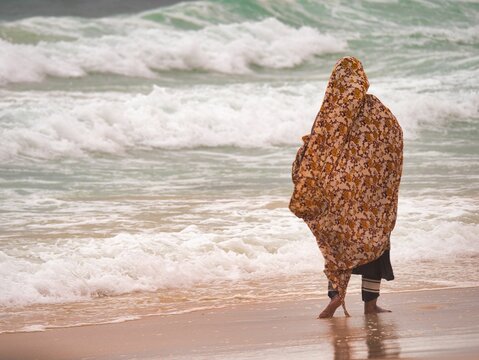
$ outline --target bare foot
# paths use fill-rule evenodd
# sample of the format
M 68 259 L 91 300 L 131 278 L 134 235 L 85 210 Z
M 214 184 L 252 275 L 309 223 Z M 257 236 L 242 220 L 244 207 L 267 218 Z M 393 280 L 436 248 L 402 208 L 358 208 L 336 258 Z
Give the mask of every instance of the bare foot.
M 388 310 L 377 306 L 377 298 L 375 299 L 364 303 L 364 313 L 367 314 L 375 314 L 380 313 L 391 312 L 391 310 Z
M 339 295 L 336 295 L 330 302 L 323 311 L 319 314 L 318 318 L 329 318 L 333 317 L 334 314 L 337 309 L 341 304 L 341 301 Z

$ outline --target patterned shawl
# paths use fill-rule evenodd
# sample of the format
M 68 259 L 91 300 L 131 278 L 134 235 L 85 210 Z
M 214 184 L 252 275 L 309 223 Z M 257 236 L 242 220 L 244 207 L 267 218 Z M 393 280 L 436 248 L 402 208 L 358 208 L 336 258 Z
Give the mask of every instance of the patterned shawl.
M 294 214 L 305 221 L 314 235 L 325 260 L 325 274 L 339 293 L 343 304 L 352 269 L 377 259 L 390 247 L 390 234 L 396 224 L 398 193 L 402 169 L 403 136 L 400 125 L 389 109 L 374 95 L 366 94 L 369 83 L 360 61 L 353 57 L 344 57 L 335 64 L 325 94 L 323 103 L 314 123 L 310 135 L 303 136 L 303 145 L 298 151 L 292 170 L 294 189 L 289 207 Z

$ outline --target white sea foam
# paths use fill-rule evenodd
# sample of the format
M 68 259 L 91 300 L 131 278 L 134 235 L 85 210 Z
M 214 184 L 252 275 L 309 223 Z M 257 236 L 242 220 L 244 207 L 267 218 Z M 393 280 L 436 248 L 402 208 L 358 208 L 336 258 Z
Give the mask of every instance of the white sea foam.
M 133 148 L 191 148 L 201 146 L 225 146 L 258 147 L 277 145 L 296 145 L 302 135 L 309 131 L 323 96 L 325 81 L 277 86 L 258 84 L 251 84 L 212 86 L 194 86 L 188 89 L 172 89 L 156 87 L 148 94 L 133 96 L 121 93 L 56 93 L 28 92 L 23 94 L 4 92 L 0 117 L 13 120 L 0 123 L 0 138 L 2 142 L 0 158 L 6 160 L 22 156 L 39 158 L 76 157 L 96 152 L 119 154 Z M 471 121 L 479 116 L 479 94 L 465 91 L 453 92 L 417 93 L 410 89 L 387 89 L 380 84 L 371 89 L 395 114 L 403 128 L 406 139 L 414 139 L 424 126 L 444 127 L 455 121 Z
M 442 85 L 440 79 L 431 79 L 427 81 L 411 81 L 411 79 L 406 79 L 401 81 L 388 80 L 382 81 L 378 84 L 371 87 L 370 91 L 380 98 L 383 103 L 389 107 L 400 123 L 404 132 L 405 138 L 409 140 L 418 138 L 420 131 L 426 127 L 439 129 L 458 121 L 468 122 L 473 123 L 479 116 L 479 92 L 464 90 L 447 90 L 441 89 Z M 409 82 L 408 86 L 404 86 L 405 82 Z
M 398 218 L 393 235 L 393 251 L 395 259 L 406 261 L 415 261 L 439 259 L 444 258 L 449 260 L 455 257 L 468 256 L 478 256 L 476 241 L 479 225 L 473 218 L 478 209 L 478 204 L 474 199 L 468 200 L 462 198 L 445 196 L 441 198 L 428 196 L 421 196 L 411 197 L 403 196 L 400 201 Z
M 281 276 L 289 277 L 306 273 L 321 273 L 323 262 L 316 244 L 306 225 L 294 216 L 284 207 L 269 209 L 264 206 L 270 201 L 254 199 L 205 204 L 194 211 L 222 217 L 221 228 L 205 226 L 209 219 L 207 215 L 196 225 L 185 225 L 178 231 L 162 231 L 130 233 L 123 233 L 107 238 L 84 238 L 31 245 L 27 248 L 6 248 L 0 252 L 0 304 L 13 306 L 32 303 L 50 303 L 81 300 L 99 296 L 119 294 L 134 291 L 150 291 L 168 288 L 189 288 L 195 285 L 222 281 L 259 280 Z M 479 230 L 479 224 L 463 222 L 462 216 L 478 208 L 473 202 L 458 198 L 454 199 L 406 198 L 402 197 L 400 201 L 398 222 L 392 236 L 392 257 L 395 264 L 416 261 L 419 269 L 419 262 L 477 256 L 476 235 Z M 192 221 L 183 220 L 185 224 Z
M 40 324 L 32 324 L 34 325 L 29 325 L 19 329 L 18 331 L 21 332 L 41 332 L 46 330 L 46 328 L 44 325 Z
M 194 225 L 187 226 L 179 232 L 148 234 L 122 234 L 106 239 L 92 239 L 70 240 L 64 243 L 37 245 L 33 255 L 30 249 L 26 255 L 14 250 L 10 251 L 10 255 L 0 251 L 0 305 L 18 305 L 24 303 L 41 303 L 71 301 L 102 295 L 118 294 L 138 290 L 151 290 L 174 287 L 187 288 L 195 284 L 223 280 L 256 279 L 269 276 L 319 270 L 320 263 L 315 243 L 297 235 L 306 233 L 299 222 L 289 216 L 285 219 L 283 214 L 283 225 L 273 219 L 270 230 L 266 235 L 264 227 L 267 224 L 248 227 L 240 224 L 220 232 L 204 232 Z M 280 236 L 286 230 L 290 233 Z
M 242 74 L 250 72 L 252 66 L 276 69 L 292 68 L 305 62 L 317 55 L 343 51 L 347 45 L 345 41 L 306 26 L 295 28 L 284 24 L 272 18 L 259 21 L 230 24 L 211 25 L 196 31 L 184 31 L 160 25 L 154 26 L 152 22 L 135 20 L 144 26 L 133 27 L 127 35 L 118 23 L 118 33 L 109 33 L 94 37 L 86 36 L 67 41 L 41 42 L 34 44 L 13 44 L 0 39 L 0 85 L 12 82 L 41 81 L 45 76 L 66 77 L 79 77 L 89 73 L 95 72 L 152 78 L 156 77 L 155 70 L 200 70 L 224 73 Z

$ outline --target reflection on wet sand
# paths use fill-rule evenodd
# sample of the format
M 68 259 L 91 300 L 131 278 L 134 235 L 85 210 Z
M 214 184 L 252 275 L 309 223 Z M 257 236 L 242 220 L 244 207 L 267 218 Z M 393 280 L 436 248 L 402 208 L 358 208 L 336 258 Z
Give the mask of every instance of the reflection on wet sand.
M 372 314 L 364 316 L 363 323 L 359 322 L 354 318 L 339 317 L 330 319 L 329 323 L 332 342 L 334 350 L 334 360 L 345 360 L 362 358 L 373 359 L 398 359 L 401 351 L 395 325 L 392 318 L 385 315 Z
M 401 351 L 395 325 L 392 319 L 384 318 L 380 315 L 375 314 L 372 314 L 365 316 L 365 326 L 367 333 L 366 342 L 368 350 L 368 358 L 398 358 Z

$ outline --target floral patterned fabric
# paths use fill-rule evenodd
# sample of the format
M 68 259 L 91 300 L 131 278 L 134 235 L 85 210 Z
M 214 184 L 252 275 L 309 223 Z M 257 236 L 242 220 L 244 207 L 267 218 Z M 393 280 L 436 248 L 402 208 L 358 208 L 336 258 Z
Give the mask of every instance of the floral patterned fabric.
M 292 170 L 294 188 L 289 207 L 294 214 L 304 220 L 314 235 L 325 260 L 325 274 L 339 293 L 343 303 L 352 269 L 377 259 L 390 247 L 390 234 L 396 224 L 398 193 L 402 169 L 403 136 L 400 125 L 389 109 L 375 96 L 367 93 L 369 83 L 360 61 L 353 57 L 344 57 L 335 64 L 325 93 L 324 101 L 311 129 L 311 133 L 303 137 L 303 144 L 298 151 Z

